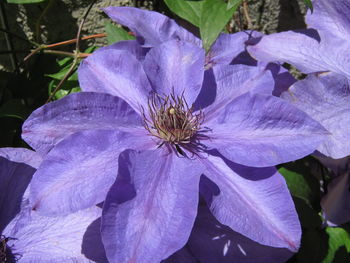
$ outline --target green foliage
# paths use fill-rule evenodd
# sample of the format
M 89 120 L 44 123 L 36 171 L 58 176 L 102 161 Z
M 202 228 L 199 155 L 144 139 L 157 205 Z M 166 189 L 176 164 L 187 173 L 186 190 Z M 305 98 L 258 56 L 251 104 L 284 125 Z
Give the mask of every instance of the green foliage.
M 313 11 L 313 5 L 311 0 L 304 0 L 304 1 L 306 5 L 311 11 L 312 13 Z
M 25 4 L 40 3 L 45 1 L 47 0 L 7 0 L 7 3 L 18 4 Z
M 200 1 L 172 0 L 164 0 L 168 7 L 172 11 L 177 15 L 186 20 L 190 22 L 195 26 L 199 27 L 201 38 L 203 42 L 203 47 L 207 52 L 218 36 L 223 30 L 225 26 L 232 17 L 237 8 L 241 4 L 242 0 L 231 0 L 227 3 L 223 0 L 204 0 Z
M 327 227 L 326 229 L 326 233 L 327 233 L 329 237 L 328 242 L 328 247 L 327 256 L 323 259 L 322 263 L 343 262 L 350 262 L 350 237 L 348 232 L 347 232 L 342 228 L 336 227 L 338 228 Z
M 108 21 L 105 25 L 105 29 L 107 36 L 107 40 L 108 44 L 112 44 L 116 42 L 118 42 L 122 40 L 130 40 L 135 39 L 135 37 L 131 35 L 126 31 L 122 28 L 115 25 L 109 22 Z
M 287 183 L 289 189 L 292 195 L 301 199 L 305 201 L 308 205 L 313 206 L 318 206 L 320 199 L 321 194 L 320 191 L 320 183 L 312 174 L 311 168 L 312 164 L 317 165 L 315 160 L 312 158 L 305 158 L 297 161 L 284 164 L 279 168 L 279 172 L 283 175 Z
M 201 10 L 202 5 L 203 1 L 193 1 L 179 0 L 173 1 L 175 0 L 164 0 L 167 5 L 171 11 L 178 15 L 180 17 L 188 21 L 194 25 L 198 27 L 200 26 Z

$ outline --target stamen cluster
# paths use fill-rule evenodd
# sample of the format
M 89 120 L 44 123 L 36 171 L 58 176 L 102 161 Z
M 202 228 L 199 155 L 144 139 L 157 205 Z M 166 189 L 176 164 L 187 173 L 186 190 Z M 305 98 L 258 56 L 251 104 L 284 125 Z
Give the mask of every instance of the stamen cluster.
M 166 143 L 173 145 L 181 153 L 178 147 L 181 146 L 189 148 L 185 146 L 195 142 L 197 134 L 203 121 L 204 117 L 203 113 L 200 111 L 194 115 L 193 108 L 189 107 L 183 95 L 177 97 L 173 94 L 163 97 L 155 94 L 149 98 L 148 105 L 149 115 L 147 118 L 144 112 L 144 125 L 150 134 L 164 141 L 160 146 Z

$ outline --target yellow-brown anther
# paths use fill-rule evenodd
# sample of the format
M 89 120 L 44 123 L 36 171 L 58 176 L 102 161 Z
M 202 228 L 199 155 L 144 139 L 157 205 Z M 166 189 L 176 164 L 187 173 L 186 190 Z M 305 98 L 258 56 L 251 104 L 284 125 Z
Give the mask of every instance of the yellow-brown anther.
M 176 146 L 176 150 L 180 146 L 192 143 L 198 131 L 203 120 L 203 113 L 200 111 L 195 114 L 193 113 L 193 109 L 188 106 L 183 96 L 175 96 L 173 95 L 162 97 L 156 94 L 150 98 L 148 104 L 149 117 L 147 118 L 144 113 L 144 125 L 151 135 L 157 137 L 165 142 Z

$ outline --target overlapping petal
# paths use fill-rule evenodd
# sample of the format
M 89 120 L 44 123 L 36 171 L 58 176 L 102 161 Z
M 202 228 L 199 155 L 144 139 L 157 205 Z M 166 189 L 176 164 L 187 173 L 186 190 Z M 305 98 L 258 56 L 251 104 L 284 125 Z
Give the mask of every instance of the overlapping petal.
M 116 22 L 128 27 L 139 37 L 144 41 L 145 46 L 155 46 L 172 39 L 179 39 L 188 42 L 190 42 L 198 46 L 201 46 L 201 41 L 196 37 L 185 29 L 177 25 L 175 21 L 159 13 L 153 11 L 143 10 L 137 8 L 129 7 L 109 7 L 103 9 L 110 18 Z
M 213 80 L 213 85 L 206 87 L 208 89 L 216 89 L 210 94 L 212 98 L 213 102 L 205 111 L 206 121 L 216 118 L 225 107 L 237 97 L 245 93 L 250 91 L 259 93 L 272 94 L 274 86 L 274 81 L 271 72 L 265 68 L 266 65 L 260 65 L 257 67 L 253 67 L 245 65 L 218 65 L 213 68 L 213 76 L 215 80 Z M 209 94 L 205 94 L 205 96 L 200 96 L 197 101 L 198 107 L 203 109 Z
M 204 124 L 211 128 L 210 139 L 204 143 L 211 148 L 216 148 L 219 152 L 232 161 L 249 166 L 258 167 L 270 166 L 294 160 L 305 156 L 313 152 L 317 146 L 319 146 L 329 132 L 324 129 L 319 123 L 312 119 L 305 113 L 279 98 L 262 94 L 258 94 L 246 93 L 237 98 L 227 105 L 217 117 L 208 123 Z
M 184 246 L 190 234 L 197 212 L 199 179 L 203 169 L 199 162 L 179 157 L 163 148 L 153 151 L 146 151 L 142 153 L 127 151 L 120 155 L 118 176 L 116 181 L 110 190 L 104 204 L 102 222 L 102 237 L 108 259 L 112 262 L 137 262 L 141 263 L 150 262 L 160 262 Z
M 198 47 L 188 43 L 175 40 L 172 40 L 151 49 L 147 54 L 144 63 L 143 62 L 144 69 L 152 85 L 152 88 L 160 95 L 166 95 L 173 94 L 176 96 L 184 95 L 188 104 L 191 105 L 199 94 L 203 82 L 204 66 L 204 50 Z
M 105 198 L 108 190 L 113 183 L 117 175 L 118 167 L 118 156 L 124 150 L 130 148 L 142 149 L 143 147 L 147 148 L 153 146 L 153 142 L 146 137 L 144 133 L 126 133 L 110 130 L 90 130 L 76 133 L 57 144 L 47 155 L 35 174 L 31 183 L 30 199 L 33 209 L 45 215 L 52 216 L 64 215 L 70 213 L 89 207 L 103 201 Z
M 228 227 L 218 222 L 205 205 L 200 205 L 195 224 L 188 243 L 189 250 L 203 263 L 230 263 L 234 261 L 236 263 L 264 263 L 268 262 L 279 263 L 283 263 L 294 254 L 287 249 L 265 246 L 253 241 L 234 231 Z
M 141 110 L 141 106 L 147 105 L 147 99 L 151 90 L 151 88 L 146 75 L 139 60 L 131 53 L 124 50 L 112 49 L 102 49 L 96 51 L 81 63 L 78 70 L 79 83 L 82 90 L 86 91 L 108 93 L 119 97 L 126 101 L 135 111 L 140 112 Z
M 235 231 L 261 244 L 276 247 L 287 248 L 292 251 L 297 251 L 300 244 L 301 230 L 297 214 L 295 210 L 293 202 L 283 177 L 277 172 L 275 168 L 252 168 L 238 165 L 215 155 L 210 155 L 205 159 L 200 159 L 206 167 L 205 175 L 220 188 L 219 192 L 213 192 L 213 196 L 208 200 L 208 204 L 212 213 L 221 223 L 230 227 Z
M 244 31 L 231 34 L 227 34 L 221 33 L 210 49 L 208 55 L 208 63 L 213 65 L 222 64 L 229 65 L 240 54 L 245 52 L 246 43 L 248 40 L 262 36 L 262 33 L 255 31 Z
M 320 75 L 310 75 L 305 79 L 297 82 L 287 91 L 282 93 L 281 97 L 300 109 L 323 125 L 330 133 L 327 138 L 317 149 L 319 151 L 323 154 L 332 158 L 337 159 L 350 155 L 350 145 L 347 143 L 350 139 L 349 131 L 350 127 L 350 107 L 349 103 L 350 97 L 350 86 L 349 81 L 346 77 L 332 73 L 324 73 Z
M 321 201 L 321 206 L 323 210 L 325 219 L 334 225 L 340 225 L 346 223 L 350 221 L 350 174 L 348 171 L 345 173 L 340 175 L 332 180 L 332 181 L 328 186 L 327 193 Z
M 14 151 L 11 152 L 7 151 L 5 158 L 0 156 L 0 210 L 1 214 L 0 219 L 0 234 L 4 228 L 16 215 L 20 211 L 22 198 L 36 169 L 25 162 L 29 159 L 30 164 L 32 157 L 36 155 L 35 153 L 29 150 L 28 151 L 21 149 L 18 152 Z
M 107 94 L 87 92 L 82 92 L 69 95 L 60 100 L 47 104 L 34 111 L 24 123 L 22 129 L 22 138 L 32 147 L 38 152 L 43 155 L 45 154 L 60 141 L 74 133 L 85 130 L 108 129 L 116 129 L 120 130 L 127 128 L 137 127 L 142 125 L 141 117 L 124 101 L 117 97 Z
M 311 13 L 310 11 L 306 16 L 306 22 L 309 27 L 314 28 L 323 32 L 330 35 L 334 35 L 335 37 L 342 38 L 346 41 L 348 41 L 350 34 L 350 20 L 349 15 L 350 9 L 350 5 L 349 1 L 345 0 L 317 0 L 313 2 L 313 7 L 314 11 Z
M 7 244 L 9 249 L 14 257 L 22 262 L 27 263 L 35 262 L 42 263 L 59 263 L 63 262 L 80 263 L 86 263 L 91 262 L 90 258 L 85 257 L 82 253 L 82 245 L 87 228 L 101 215 L 101 209 L 97 207 L 93 207 L 64 217 L 47 217 L 41 216 L 36 212 L 31 210 L 27 204 L 21 211 L 13 221 L 6 228 L 3 233 L 6 237 L 11 237 Z M 93 251 L 96 253 L 105 254 L 101 246 L 102 251 Z M 101 263 L 105 262 L 103 256 L 99 258 Z M 96 245 L 98 240 L 93 241 Z M 90 247 L 94 244 L 91 241 Z

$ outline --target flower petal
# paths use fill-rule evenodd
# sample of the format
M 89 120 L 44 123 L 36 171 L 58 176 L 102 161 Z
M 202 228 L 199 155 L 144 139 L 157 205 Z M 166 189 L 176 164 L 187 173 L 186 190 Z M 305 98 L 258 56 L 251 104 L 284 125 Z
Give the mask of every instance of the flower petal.
M 86 59 L 83 60 L 78 69 L 79 84 L 82 90 L 85 91 L 108 93 L 119 97 L 125 101 L 136 111 L 140 113 L 142 105 L 147 105 L 148 97 L 151 90 L 146 74 L 144 72 L 141 64 L 133 54 L 124 50 L 120 50 L 104 48 L 96 51 Z
M 23 160 L 27 160 L 31 158 L 30 156 L 35 156 L 35 152 L 29 151 L 22 151 L 24 150 L 19 148 L 18 155 L 14 154 L 14 150 L 10 155 L 15 158 L 11 158 L 7 159 L 3 157 L 0 157 L 0 209 L 1 213 L 0 220 L 0 234 L 5 227 L 16 215 L 20 211 L 22 199 L 25 192 L 30 182 L 35 171 L 35 168 L 24 162 L 22 162 Z M 15 162 L 10 159 L 17 159 L 16 161 L 20 161 L 18 159 L 22 159 L 21 162 Z M 21 154 L 22 156 L 18 158 Z
M 141 46 L 137 40 L 125 40 L 121 41 L 118 41 L 118 42 L 111 45 L 105 47 L 99 48 L 99 51 L 104 50 L 124 50 L 129 52 L 140 61 L 143 61 L 145 56 L 149 50 L 149 48 L 145 48 Z
M 338 38 L 342 38 L 348 42 L 350 35 L 350 20 L 349 16 L 350 8 L 350 4 L 348 0 L 318 0 L 313 2 L 313 7 L 314 11 L 311 13 L 310 11 L 306 16 L 306 22 L 309 27 L 317 29 L 324 32 L 328 34 L 334 35 Z
M 199 178 L 203 170 L 201 165 L 196 161 L 184 158 L 179 158 L 175 154 L 167 152 L 161 148 L 154 151 L 146 151 L 140 154 L 130 151 L 126 151 L 120 156 L 118 177 L 108 194 L 104 204 L 102 220 L 102 239 L 105 246 L 107 256 L 110 262 L 137 262 L 141 263 L 152 262 L 160 262 L 184 246 L 189 236 L 197 213 Z
M 4 148 L 0 148 L 0 156 L 5 158 L 12 162 L 21 163 L 27 164 L 28 165 L 34 168 L 38 168 L 42 161 L 42 157 L 36 152 L 33 151 L 26 148 L 16 148 L 6 147 Z
M 76 133 L 57 144 L 47 155 L 35 174 L 32 181 L 30 190 L 30 200 L 33 208 L 44 215 L 51 216 L 65 215 L 82 209 L 90 207 L 104 200 L 108 190 L 113 183 L 117 175 L 118 163 L 118 157 L 121 152 L 128 148 L 141 148 L 148 144 L 152 145 L 152 143 L 145 134 L 135 134 L 106 130 L 90 130 Z
M 320 75 L 310 75 L 304 80 L 296 82 L 288 91 L 283 93 L 281 97 L 300 109 L 305 112 L 314 119 L 321 123 L 331 134 L 327 136 L 326 140 L 316 149 L 321 152 L 321 153 L 332 158 L 337 159 L 350 155 L 350 144 L 348 143 L 350 139 L 349 131 L 350 127 L 350 106 L 349 102 L 350 98 L 350 89 L 349 80 L 344 76 L 332 73 L 324 73 Z
M 246 93 L 232 101 L 220 114 L 218 117 L 206 125 L 211 129 L 210 140 L 205 141 L 206 145 L 212 148 L 216 148 L 219 152 L 232 161 L 245 165 L 257 167 L 271 166 L 301 158 L 313 152 L 321 143 L 329 132 L 324 129 L 319 123 L 312 119 L 305 113 L 279 98 L 267 95 Z
M 169 95 L 173 93 L 177 96 L 181 96 L 183 93 L 188 104 L 191 105 L 197 97 L 202 85 L 204 70 L 204 50 L 188 43 L 176 40 L 172 40 L 151 49 L 147 54 L 144 63 L 144 69 L 153 87 L 158 94 L 163 95 Z
M 301 233 L 301 229 L 292 199 L 282 176 L 277 172 L 275 168 L 254 168 L 242 166 L 216 156 L 209 155 L 207 159 L 201 159 L 206 168 L 205 175 L 219 187 L 220 193 L 215 193 L 208 205 L 213 214 L 222 224 L 227 225 L 239 233 L 261 244 L 276 247 L 287 248 L 292 251 L 297 251 L 300 243 Z
M 334 225 L 340 225 L 346 223 L 350 221 L 350 175 L 348 171 L 347 172 L 333 179 L 331 183 L 328 186 L 328 191 L 326 195 L 322 198 L 321 202 L 321 206 L 325 215 L 325 219 Z
M 266 64 L 255 67 L 244 65 L 218 65 L 212 69 L 215 78 L 216 86 L 215 98 L 212 104 L 205 111 L 206 122 L 217 117 L 218 113 L 237 97 L 249 91 L 268 94 L 272 94 L 274 87 L 274 81 L 271 72 L 266 69 Z M 215 88 L 215 86 L 207 88 Z M 202 95 L 199 99 L 204 97 Z M 207 98 L 203 99 L 207 101 Z
M 145 42 L 145 46 L 149 47 L 158 45 L 169 40 L 178 39 L 196 44 L 197 46 L 201 46 L 201 41 L 192 34 L 183 28 L 177 25 L 175 21 L 157 12 L 145 10 L 142 10 L 138 8 L 128 7 L 109 7 L 103 9 L 110 18 L 116 22 L 128 27 L 139 37 Z
M 238 233 L 233 231 L 228 227 L 219 223 L 215 217 L 210 212 L 206 205 L 200 205 L 195 224 L 189 240 L 188 245 L 193 254 L 196 255 L 200 262 L 205 263 L 229 263 L 233 262 L 238 263 L 264 263 L 268 262 L 279 263 L 284 263 L 294 254 L 286 248 L 276 248 L 259 244 Z
M 244 31 L 231 34 L 227 34 L 221 33 L 210 49 L 208 55 L 209 59 L 209 63 L 214 65 L 221 64 L 231 64 L 234 58 L 235 58 L 239 55 L 246 50 L 246 41 L 253 38 L 261 37 L 263 34 L 256 31 Z
M 15 257 L 19 257 L 21 262 L 55 263 L 66 262 L 87 263 L 91 261 L 82 254 L 82 245 L 85 233 L 87 229 L 101 214 L 101 209 L 97 207 L 93 207 L 70 215 L 65 217 L 48 217 L 40 216 L 36 211 L 30 211 L 30 207 L 28 206 L 21 210 L 21 213 L 11 223 L 5 230 L 3 234 L 11 238 L 7 244 L 12 253 Z M 103 246 L 101 251 L 94 251 L 104 255 Z M 107 261 L 98 261 L 102 263 Z
M 116 129 L 120 130 L 127 128 L 137 127 L 142 125 L 141 117 L 124 101 L 117 97 L 106 94 L 84 92 L 69 95 L 57 101 L 45 105 L 34 111 L 24 123 L 22 129 L 22 138 L 32 147 L 38 152 L 43 155 L 45 154 L 60 141 L 74 133 L 85 130 L 104 129 Z
M 332 71 L 350 77 L 350 62 L 347 58 L 348 51 L 350 48 L 349 42 L 341 39 L 334 39 L 321 32 L 316 37 L 314 29 L 308 29 L 310 30 L 298 31 L 300 32 L 291 31 L 273 34 L 262 37 L 261 41 L 255 45 L 247 47 L 248 51 L 256 60 L 267 62 L 286 62 L 295 66 L 305 73 Z

